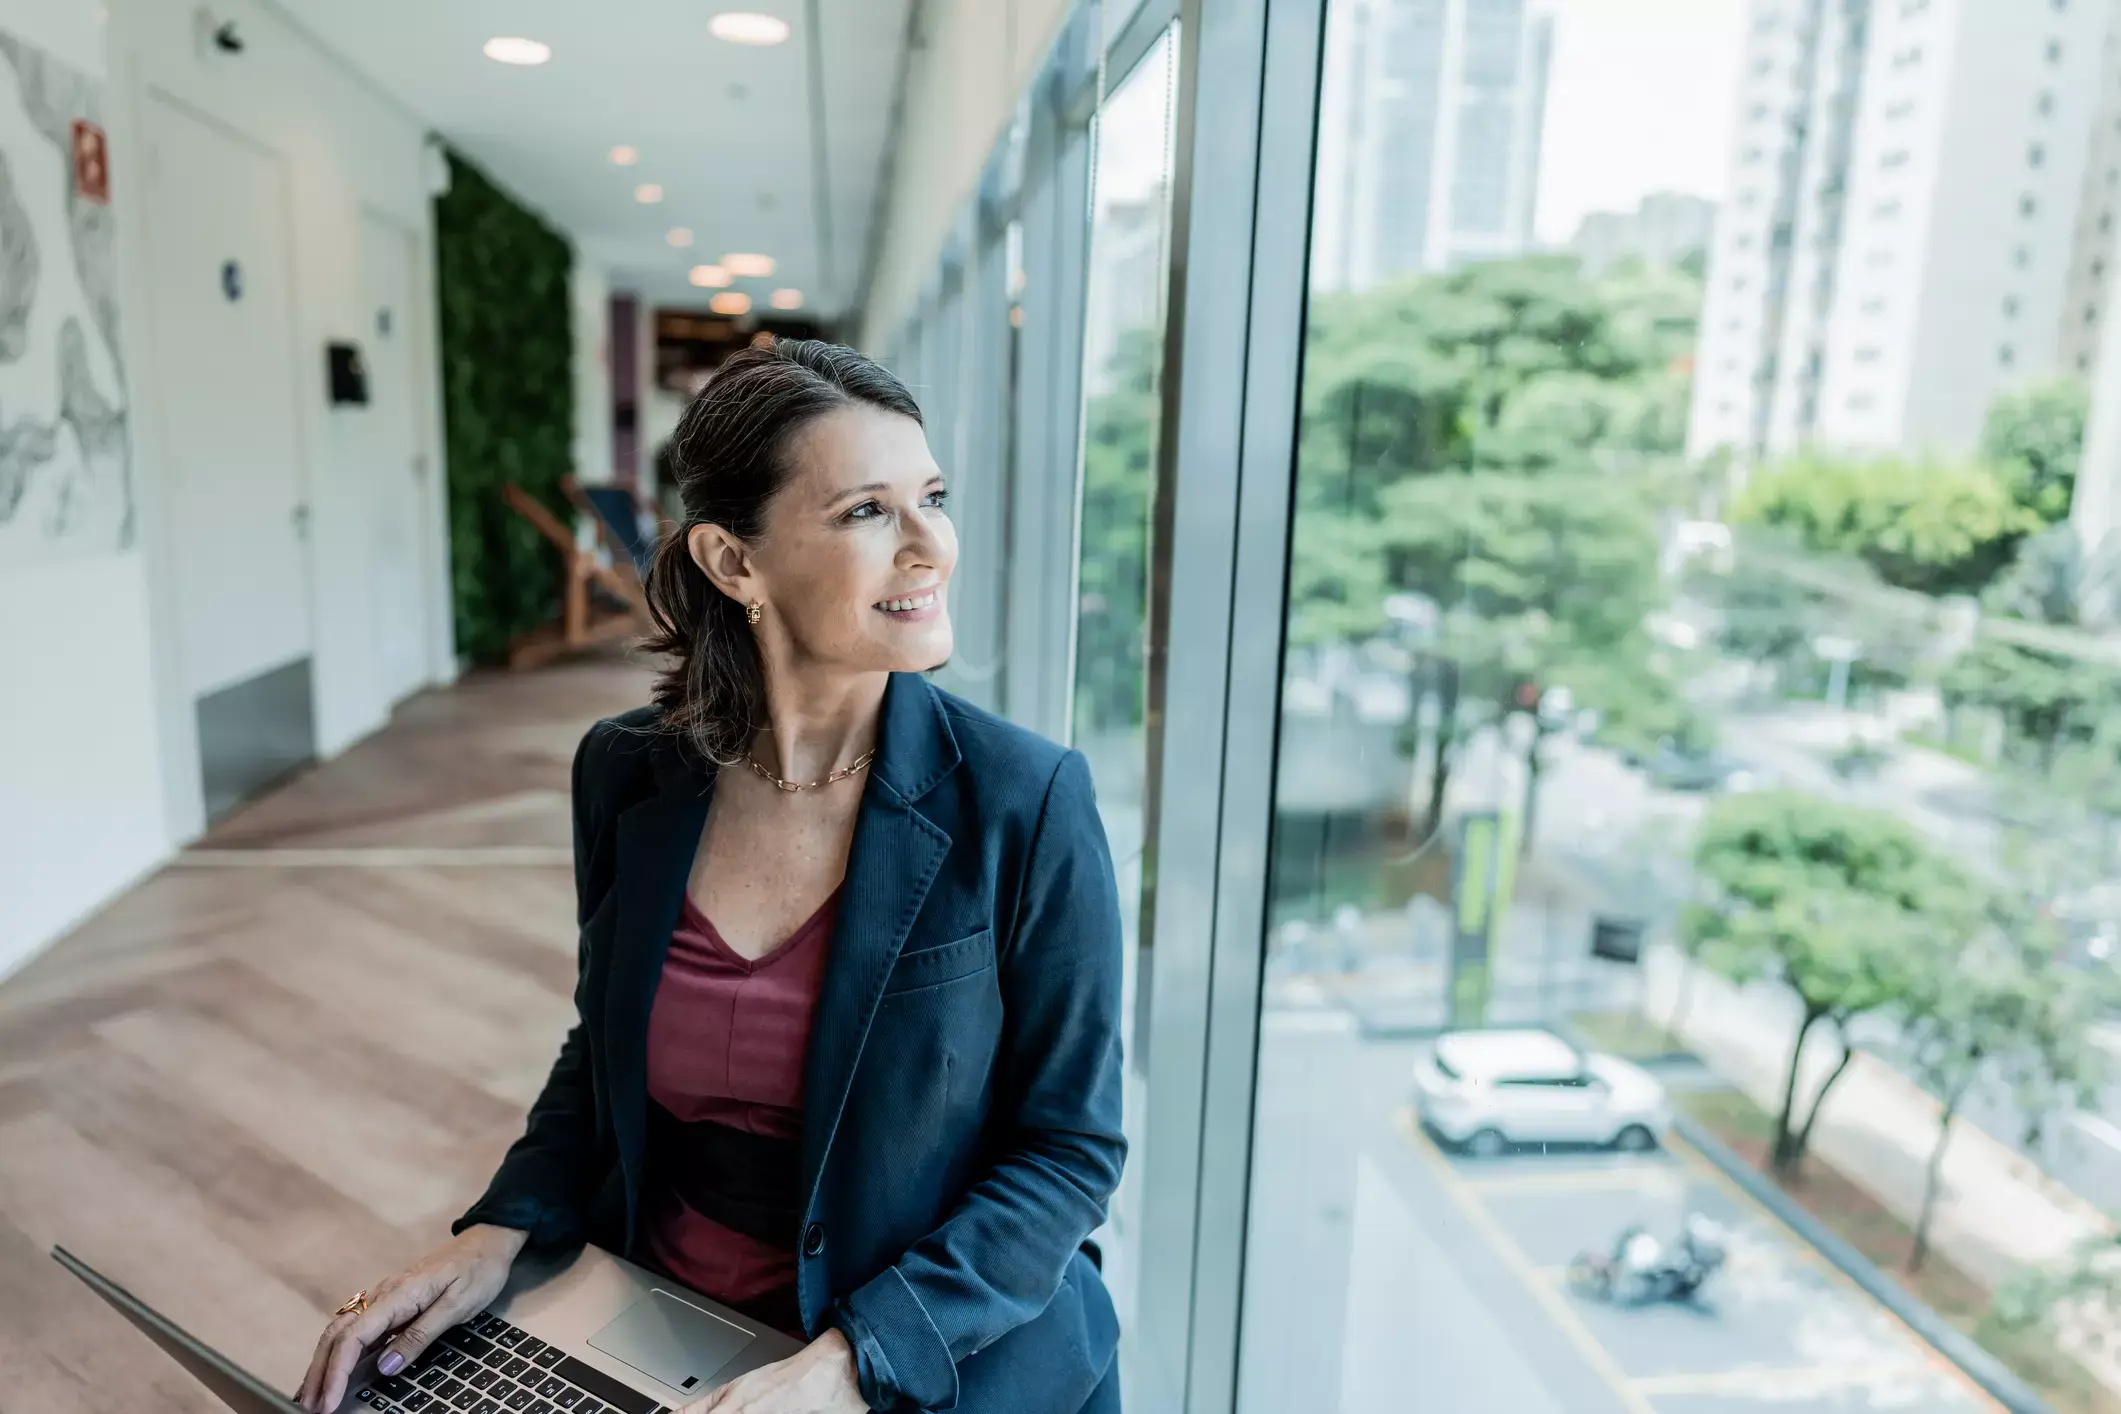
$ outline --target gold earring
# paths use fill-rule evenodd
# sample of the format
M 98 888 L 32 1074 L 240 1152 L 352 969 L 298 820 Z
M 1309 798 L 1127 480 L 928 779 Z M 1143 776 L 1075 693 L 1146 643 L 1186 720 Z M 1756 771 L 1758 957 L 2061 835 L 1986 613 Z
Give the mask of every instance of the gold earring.
M 762 617 L 763 607 L 759 601 L 753 600 L 748 605 L 746 611 L 746 619 L 749 624 L 755 626 L 760 622 Z

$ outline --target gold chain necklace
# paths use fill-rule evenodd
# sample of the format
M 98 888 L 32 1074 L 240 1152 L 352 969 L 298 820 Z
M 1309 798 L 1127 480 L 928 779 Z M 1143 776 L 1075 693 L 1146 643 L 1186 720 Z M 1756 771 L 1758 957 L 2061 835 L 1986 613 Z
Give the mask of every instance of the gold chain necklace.
M 772 784 L 780 791 L 794 793 L 819 789 L 858 774 L 869 765 L 876 753 L 874 747 L 844 767 L 840 768 L 817 780 L 808 782 L 796 782 L 782 778 L 747 753 L 745 759 L 755 773 Z

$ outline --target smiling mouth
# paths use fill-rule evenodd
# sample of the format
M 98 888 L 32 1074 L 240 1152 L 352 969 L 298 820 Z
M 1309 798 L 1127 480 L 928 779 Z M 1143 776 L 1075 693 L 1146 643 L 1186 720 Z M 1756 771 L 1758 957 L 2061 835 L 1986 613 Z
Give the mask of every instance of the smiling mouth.
M 883 600 L 873 606 L 886 612 L 911 612 L 935 606 L 938 596 L 938 589 L 931 588 L 914 595 Z

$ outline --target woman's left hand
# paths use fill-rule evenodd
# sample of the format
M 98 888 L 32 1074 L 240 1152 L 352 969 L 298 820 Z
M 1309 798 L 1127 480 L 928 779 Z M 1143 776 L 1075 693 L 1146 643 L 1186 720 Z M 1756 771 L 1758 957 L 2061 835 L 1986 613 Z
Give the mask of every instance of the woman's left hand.
M 866 1414 L 869 1409 L 859 1390 L 856 1360 L 844 1333 L 832 1328 L 792 1356 L 743 1375 L 712 1394 L 679 1410 L 677 1414 Z

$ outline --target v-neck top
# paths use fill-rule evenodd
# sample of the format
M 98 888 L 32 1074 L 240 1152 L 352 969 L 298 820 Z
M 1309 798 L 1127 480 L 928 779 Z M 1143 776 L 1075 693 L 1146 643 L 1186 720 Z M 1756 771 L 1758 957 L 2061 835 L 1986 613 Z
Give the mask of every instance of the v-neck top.
M 734 950 L 688 896 L 673 934 L 651 1013 L 647 1037 L 647 1092 L 651 1102 L 645 1235 L 650 1252 L 671 1275 L 699 1292 L 787 1330 L 801 1323 L 795 1309 L 804 1062 L 839 900 L 837 891 L 782 943 L 754 960 Z

